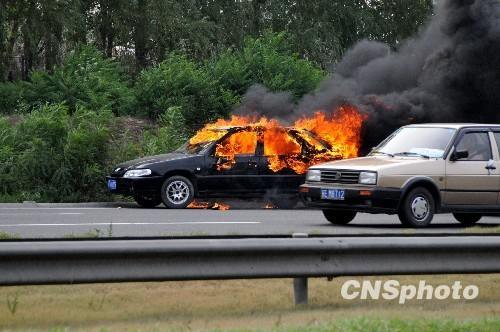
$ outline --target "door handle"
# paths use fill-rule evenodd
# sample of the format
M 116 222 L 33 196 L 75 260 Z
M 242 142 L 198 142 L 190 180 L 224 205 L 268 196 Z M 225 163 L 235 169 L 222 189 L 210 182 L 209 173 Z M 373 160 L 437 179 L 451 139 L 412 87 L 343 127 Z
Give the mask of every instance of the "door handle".
M 494 161 L 490 159 L 485 167 L 485 169 L 489 170 L 488 171 L 488 174 L 491 175 L 491 171 L 494 170 L 496 170 L 496 167 Z

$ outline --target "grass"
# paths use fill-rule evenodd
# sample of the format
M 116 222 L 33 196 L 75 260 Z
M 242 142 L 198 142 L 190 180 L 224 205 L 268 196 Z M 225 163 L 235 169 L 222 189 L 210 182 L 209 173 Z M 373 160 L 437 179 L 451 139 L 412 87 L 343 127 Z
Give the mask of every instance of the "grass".
M 55 329 L 77 331 L 167 331 L 217 330 L 330 331 L 458 331 L 498 331 L 500 314 L 500 274 L 483 275 L 412 276 L 355 278 L 359 280 L 396 279 L 402 284 L 417 284 L 419 279 L 433 285 L 450 284 L 459 279 L 463 285 L 474 284 L 479 286 L 480 294 L 476 300 L 412 300 L 401 306 L 396 301 L 345 300 L 340 297 L 341 284 L 350 278 L 335 278 L 331 283 L 323 279 L 310 279 L 310 305 L 298 307 L 293 306 L 292 281 L 287 279 L 169 282 L 49 286 L 0 287 L 0 329 L 19 330 L 48 330 Z M 13 302 L 17 306 L 12 314 Z
M 0 240 L 18 239 L 21 237 L 17 234 L 8 233 L 3 231 L 0 231 Z
M 488 233 L 492 234 L 496 234 L 500 233 L 500 226 L 477 226 L 465 228 L 462 232 L 468 234 L 488 234 Z
M 413 320 L 391 319 L 387 320 L 370 317 L 361 317 L 363 318 L 340 320 L 326 324 L 316 324 L 312 322 L 306 326 L 281 328 L 273 329 L 274 332 L 320 332 L 343 331 L 353 331 L 374 332 L 385 331 L 412 332 L 416 331 L 437 332 L 454 332 L 471 331 L 492 332 L 500 330 L 500 319 L 491 319 L 467 321 L 445 320 Z

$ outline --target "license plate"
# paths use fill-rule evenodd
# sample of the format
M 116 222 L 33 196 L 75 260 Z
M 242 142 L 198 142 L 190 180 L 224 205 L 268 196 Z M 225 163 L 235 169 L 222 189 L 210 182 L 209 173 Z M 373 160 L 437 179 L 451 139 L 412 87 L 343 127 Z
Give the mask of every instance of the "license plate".
M 116 190 L 117 186 L 116 180 L 110 179 L 108 181 L 108 189 L 111 190 Z
M 345 200 L 345 190 L 337 189 L 321 189 L 321 199 L 334 200 Z

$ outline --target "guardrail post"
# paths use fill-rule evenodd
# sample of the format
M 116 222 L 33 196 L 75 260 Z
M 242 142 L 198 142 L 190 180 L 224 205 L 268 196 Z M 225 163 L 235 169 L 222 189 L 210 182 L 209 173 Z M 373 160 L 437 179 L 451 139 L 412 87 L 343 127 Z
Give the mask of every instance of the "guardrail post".
M 297 277 L 293 279 L 294 297 L 294 301 L 295 305 L 307 305 L 308 303 L 308 278 L 304 277 Z M 293 233 L 292 236 L 294 238 L 307 238 L 309 234 L 305 233 Z

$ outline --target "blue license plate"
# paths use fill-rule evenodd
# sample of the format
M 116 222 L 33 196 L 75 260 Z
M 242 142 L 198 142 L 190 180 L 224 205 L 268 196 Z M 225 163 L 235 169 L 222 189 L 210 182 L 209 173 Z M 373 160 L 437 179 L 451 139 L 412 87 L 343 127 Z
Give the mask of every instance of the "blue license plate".
M 108 189 L 111 190 L 116 190 L 117 186 L 116 180 L 110 179 L 109 178 L 107 185 L 108 183 Z
M 345 200 L 345 190 L 337 189 L 321 189 L 321 199 L 334 200 Z

